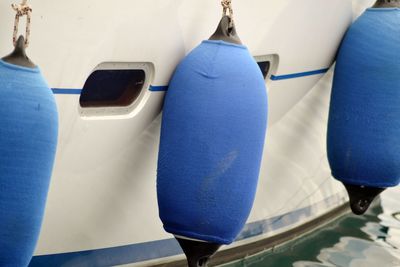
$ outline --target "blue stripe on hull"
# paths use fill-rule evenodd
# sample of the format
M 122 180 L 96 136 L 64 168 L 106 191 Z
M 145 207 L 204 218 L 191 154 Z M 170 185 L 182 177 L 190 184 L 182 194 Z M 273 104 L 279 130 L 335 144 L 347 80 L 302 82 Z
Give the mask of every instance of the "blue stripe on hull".
M 181 254 L 182 252 L 179 245 L 175 239 L 168 239 L 162 240 L 131 245 L 109 248 L 94 250 L 67 253 L 51 255 L 39 256 L 34 257 L 29 265 L 31 267 L 56 266 L 70 267 L 81 266 L 79 267 L 88 266 L 92 267 L 97 266 L 113 266 L 146 261 L 154 259 L 167 257 Z
M 164 92 L 168 90 L 168 85 L 166 86 L 150 86 L 149 90 L 153 92 Z
M 271 80 L 275 81 L 291 79 L 299 78 L 309 76 L 317 75 L 326 73 L 329 69 L 330 68 L 326 68 L 324 69 L 316 70 L 312 71 L 282 75 L 273 75 L 271 76 Z M 54 94 L 63 95 L 80 95 L 82 91 L 81 89 L 71 89 L 53 88 L 52 90 Z M 166 92 L 168 89 L 168 85 L 164 86 L 155 86 L 151 85 L 148 89 L 152 92 Z
M 172 238 L 170 239 L 160 240 L 124 246 L 85 251 L 39 256 L 35 256 L 30 263 L 29 267 L 56 266 L 110 266 L 141 262 L 163 258 L 183 254 L 176 240 Z M 247 224 L 242 232 L 237 239 L 238 241 L 262 235 L 269 232 L 276 231 L 297 223 L 313 216 L 316 216 L 318 211 L 335 207 L 340 205 L 344 202 L 339 195 L 335 195 L 324 200 L 316 204 L 287 213 L 282 215 L 252 223 Z
M 67 89 L 53 88 L 52 90 L 54 94 L 69 95 L 80 95 L 82 91 L 81 89 Z
M 326 69 L 322 69 L 305 72 L 289 74 L 285 75 L 276 75 L 278 76 L 273 75 L 271 76 L 271 80 L 275 81 L 291 79 L 299 78 L 303 77 L 316 75 L 323 74 L 327 72 L 328 72 L 329 68 L 324 68 Z

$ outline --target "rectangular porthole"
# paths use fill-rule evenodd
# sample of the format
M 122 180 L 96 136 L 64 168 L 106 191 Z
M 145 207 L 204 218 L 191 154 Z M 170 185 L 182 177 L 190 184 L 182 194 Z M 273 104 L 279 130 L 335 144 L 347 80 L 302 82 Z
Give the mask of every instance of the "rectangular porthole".
M 268 61 L 259 61 L 261 62 L 257 62 L 263 75 L 264 79 L 266 79 L 270 69 L 271 63 Z
M 83 117 L 96 119 L 97 118 L 115 116 L 131 115 L 141 107 L 141 103 L 147 99 L 146 95 L 150 94 L 149 90 L 154 74 L 154 65 L 150 63 L 109 62 L 105 62 L 98 65 L 89 76 L 86 81 L 82 90 L 79 102 L 80 115 Z
M 269 54 L 271 55 L 257 56 L 254 57 L 263 75 L 264 79 L 268 82 L 272 75 L 275 75 L 276 72 L 279 64 L 279 56 L 276 54 Z
M 96 70 L 90 75 L 85 84 L 80 97 L 80 103 L 81 107 L 108 107 L 129 106 L 136 100 L 143 88 L 146 76 L 144 71 L 140 69 L 105 69 L 101 70 Z

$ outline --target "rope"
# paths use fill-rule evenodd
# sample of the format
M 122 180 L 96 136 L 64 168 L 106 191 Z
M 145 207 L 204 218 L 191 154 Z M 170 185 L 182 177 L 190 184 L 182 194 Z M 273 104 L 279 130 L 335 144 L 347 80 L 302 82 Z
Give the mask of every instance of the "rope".
M 233 15 L 232 0 L 222 0 L 221 3 L 221 4 L 223 8 L 223 16 L 228 16 L 230 19 L 230 23 L 229 27 L 232 28 L 234 23 L 233 20 Z
M 12 4 L 12 8 L 16 13 L 14 25 L 13 39 L 13 43 L 15 47 L 17 44 L 17 38 L 19 26 L 19 21 L 21 16 L 27 16 L 26 28 L 25 41 L 25 47 L 28 47 L 30 35 L 31 19 L 32 8 L 27 4 L 27 0 L 23 0 L 21 4 Z

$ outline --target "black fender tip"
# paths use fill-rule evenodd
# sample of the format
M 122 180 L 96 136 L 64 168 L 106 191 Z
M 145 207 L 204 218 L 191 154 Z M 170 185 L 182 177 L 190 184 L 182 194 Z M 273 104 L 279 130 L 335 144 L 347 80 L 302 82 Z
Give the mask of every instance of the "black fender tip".
M 13 52 L 2 59 L 3 60 L 8 63 L 24 67 L 31 68 L 36 68 L 36 65 L 30 60 L 26 54 L 25 43 L 25 39 L 21 34 L 17 41 L 16 45 Z
M 375 4 L 371 7 L 376 8 L 387 8 L 400 7 L 400 0 L 377 0 Z
M 219 23 L 219 24 L 215 32 L 209 39 L 210 40 L 220 40 L 231 43 L 242 45 L 241 39 L 240 38 L 237 33 L 235 25 L 231 25 L 231 18 L 228 16 L 223 16 Z
M 367 211 L 369 207 L 376 197 L 382 193 L 386 188 L 369 187 L 365 186 L 353 185 L 344 183 L 344 185 L 348 193 L 350 201 L 350 205 L 352 212 L 356 215 L 363 215 Z
M 175 237 L 179 243 L 181 247 L 187 258 L 188 264 L 189 267 L 207 267 L 210 260 L 213 255 L 218 251 L 221 246 L 220 244 L 211 243 L 198 241 L 189 240 L 177 237 Z

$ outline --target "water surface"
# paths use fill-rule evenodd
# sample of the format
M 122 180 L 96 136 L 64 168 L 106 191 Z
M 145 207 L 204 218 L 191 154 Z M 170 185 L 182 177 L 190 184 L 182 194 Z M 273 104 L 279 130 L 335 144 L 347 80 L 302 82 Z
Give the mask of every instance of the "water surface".
M 267 251 L 256 256 L 250 257 L 225 266 L 234 267 L 248 266 L 257 267 L 284 267 L 288 266 L 299 267 L 330 267 L 334 266 L 349 267 L 389 267 L 400 266 L 400 188 L 394 188 L 386 191 L 364 217 L 348 214 L 296 240 L 290 242 L 273 250 Z

